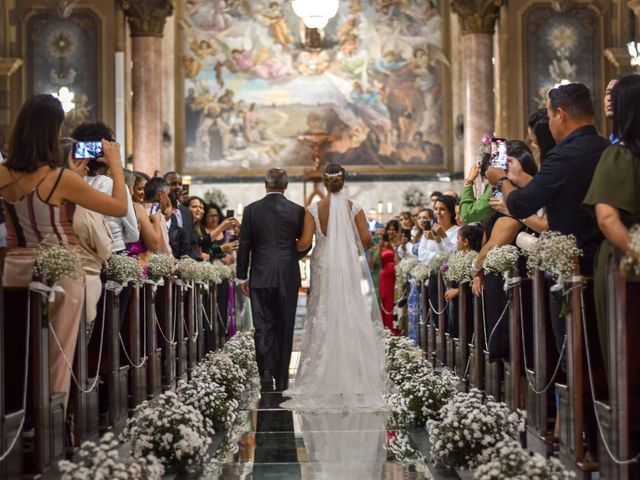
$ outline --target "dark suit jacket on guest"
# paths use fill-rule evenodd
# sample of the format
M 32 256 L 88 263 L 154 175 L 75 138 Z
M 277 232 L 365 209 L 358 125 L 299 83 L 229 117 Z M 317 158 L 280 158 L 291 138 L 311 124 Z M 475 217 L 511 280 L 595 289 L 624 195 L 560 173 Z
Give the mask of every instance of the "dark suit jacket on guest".
M 185 237 L 189 248 L 185 254 L 194 259 L 198 259 L 198 236 L 195 230 L 195 228 L 192 214 L 189 208 L 185 205 L 179 204 L 178 208 L 181 214 L 182 222 L 182 227 L 185 233 Z
M 584 257 L 580 258 L 583 274 L 592 272 L 595 252 L 603 237 L 593 217 L 581 205 L 591 183 L 598 162 L 602 153 L 609 144 L 607 140 L 599 136 L 595 126 L 590 125 L 578 128 L 546 154 L 540 170 L 524 188 L 514 191 L 508 196 L 507 203 L 510 214 L 517 218 L 525 218 L 535 213 L 542 207 L 546 207 L 550 229 L 565 234 L 574 234 L 577 240 L 578 247 L 584 250 Z
M 170 246 L 174 257 L 178 259 L 189 254 L 189 243 L 186 232 L 183 228 L 179 226 L 175 214 L 171 218 L 171 223 L 168 232 Z
M 296 242 L 303 232 L 305 209 L 299 205 L 288 200 L 282 194 L 272 193 L 266 195 L 263 199 L 249 205 L 244 209 L 239 241 L 239 248 L 237 258 L 237 278 L 241 280 L 248 279 L 250 269 L 251 288 L 299 288 L 301 284 L 300 270 L 298 261 L 306 252 L 298 253 Z

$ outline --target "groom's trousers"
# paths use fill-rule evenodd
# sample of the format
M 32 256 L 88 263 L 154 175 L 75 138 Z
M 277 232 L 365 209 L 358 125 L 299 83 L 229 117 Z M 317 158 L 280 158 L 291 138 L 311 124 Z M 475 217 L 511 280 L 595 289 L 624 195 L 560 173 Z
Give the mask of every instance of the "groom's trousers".
M 295 319 L 298 296 L 298 288 L 251 288 L 250 292 L 253 322 L 255 330 L 255 341 L 258 367 L 261 375 L 266 370 L 270 370 L 277 382 L 286 382 L 288 378 L 288 370 L 291 357 Z

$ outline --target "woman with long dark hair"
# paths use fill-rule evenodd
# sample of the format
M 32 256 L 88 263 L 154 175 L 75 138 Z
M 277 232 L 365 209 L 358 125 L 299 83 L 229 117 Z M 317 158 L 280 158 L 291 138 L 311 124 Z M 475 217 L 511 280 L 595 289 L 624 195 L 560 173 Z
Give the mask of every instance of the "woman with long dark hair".
M 120 217 L 127 214 L 126 188 L 117 143 L 102 140 L 104 155 L 102 161 L 112 170 L 113 190 L 110 196 L 93 189 L 78 175 L 65 169 L 58 139 L 65 116 L 60 101 L 51 95 L 42 94 L 30 97 L 20 111 L 11 135 L 7 161 L 0 168 L 0 193 L 3 198 L 8 233 L 7 240 L 8 251 L 3 274 L 3 286 L 28 287 L 31 281 L 37 248 L 44 242 L 56 243 L 74 250 L 78 250 L 78 242 L 72 227 L 72 219 L 76 204 L 105 215 Z M 84 302 L 84 279 L 71 279 L 65 277 L 58 282 L 66 294 L 57 296 L 49 308 L 49 318 L 60 344 L 50 349 L 51 379 L 51 391 L 65 393 L 65 408 L 70 388 L 70 372 L 65 361 L 73 362 L 81 312 Z
M 627 75 L 619 80 L 612 92 L 613 114 L 613 133 L 621 139 L 620 143 L 608 147 L 603 153 L 595 171 L 593 179 L 583 204 L 594 213 L 600 229 L 605 237 L 596 255 L 594 278 L 594 292 L 600 342 L 605 364 L 609 363 L 607 312 L 607 269 L 610 259 L 614 257 L 616 252 L 624 253 L 628 251 L 630 238 L 629 230 L 631 226 L 640 222 L 640 108 L 640 75 Z

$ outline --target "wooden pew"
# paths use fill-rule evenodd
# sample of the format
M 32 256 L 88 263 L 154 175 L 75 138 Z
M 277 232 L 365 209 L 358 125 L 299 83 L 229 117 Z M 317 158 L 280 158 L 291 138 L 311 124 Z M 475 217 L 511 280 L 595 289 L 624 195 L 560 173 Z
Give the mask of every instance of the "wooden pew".
M 205 330 L 203 310 L 205 305 L 204 304 L 205 300 L 208 295 L 209 286 L 198 284 L 195 289 L 195 296 L 196 300 L 195 303 L 194 318 L 195 328 L 198 333 L 195 343 L 196 345 L 196 363 L 202 360 L 205 354 Z
M 108 409 L 108 417 L 100 421 L 107 421 L 101 425 L 102 429 L 110 429 L 117 435 L 124 429 L 128 415 L 128 387 L 129 365 L 121 365 L 120 350 L 119 322 L 120 302 L 119 293 L 106 289 L 101 300 L 106 302 L 105 328 L 105 335 L 100 369 L 102 379 L 104 383 L 102 387 L 108 392 L 107 396 L 101 395 L 100 402 L 107 401 L 107 407 L 100 406 L 102 413 Z M 91 349 L 90 354 L 97 353 L 96 350 Z M 101 306 L 99 302 L 97 311 L 101 311 Z
M 5 358 L 24 359 L 27 322 L 16 320 L 28 318 L 29 326 L 29 364 L 27 404 L 27 430 L 23 431 L 22 439 L 24 475 L 34 476 L 47 472 L 64 455 L 64 394 L 50 391 L 50 355 L 49 322 L 45 313 L 47 297 L 24 288 L 4 288 L 4 297 L 5 331 L 4 344 L 6 348 Z M 5 377 L 8 385 L 19 385 L 19 388 L 8 388 L 5 393 L 5 407 L 7 411 L 16 412 L 22 408 L 23 383 L 25 371 L 22 359 L 16 361 L 12 368 L 5 371 Z M 27 317 L 27 308 L 31 309 Z
M 145 283 L 141 292 L 140 311 L 141 319 L 146 325 L 146 337 L 142 340 L 146 342 L 147 363 L 146 366 L 147 379 L 146 384 L 147 388 L 146 393 L 146 398 L 151 398 L 161 393 L 162 389 L 161 375 L 162 369 L 162 348 L 158 346 L 158 337 L 162 338 L 156 328 L 156 304 L 157 290 L 152 284 Z
M 442 366 L 446 365 L 447 358 L 446 341 L 446 336 L 447 325 L 445 307 L 446 303 L 444 299 L 445 288 L 441 273 L 438 273 L 437 278 L 438 304 L 437 305 L 438 311 L 436 315 L 437 320 L 436 341 L 436 352 L 437 362 Z
M 485 342 L 482 307 L 481 298 L 477 296 L 473 296 L 473 329 L 474 333 L 472 341 L 469 345 L 469 355 L 471 359 L 471 365 L 470 386 L 484 391 L 484 356 Z
M 99 437 L 99 415 L 98 382 L 99 373 L 98 368 L 89 371 L 88 364 L 88 342 L 86 316 L 83 309 L 80 322 L 73 367 L 74 374 L 81 388 L 72 381 L 71 386 L 71 395 L 69 408 L 73 410 L 74 416 L 74 425 L 75 447 L 79 446 L 86 441 L 97 441 Z M 98 311 L 93 325 L 101 327 L 102 311 Z M 104 333 L 100 328 L 94 329 L 91 334 L 104 337 Z
M 147 368 L 148 358 L 146 355 L 147 347 L 145 340 L 148 335 L 146 320 L 141 315 L 141 292 L 139 287 L 130 287 L 132 288 L 127 306 L 125 321 L 121 329 L 120 335 L 121 345 L 121 359 L 123 364 L 128 364 L 130 368 L 128 378 L 128 401 L 129 409 L 132 410 L 147 398 Z
M 467 376 L 469 372 L 467 367 L 469 366 L 469 345 L 473 336 L 473 296 L 471 290 L 471 285 L 468 281 L 459 286 L 458 307 L 459 338 L 455 339 L 456 347 L 455 371 L 458 377 L 464 382 L 468 382 Z
M 183 286 L 182 282 L 176 282 L 174 290 L 175 328 L 176 354 L 176 384 L 181 380 L 187 380 L 187 363 L 188 347 L 187 343 L 189 340 L 185 332 L 185 298 L 188 294 L 188 289 Z
M 162 390 L 166 391 L 171 389 L 176 386 L 177 348 L 176 310 L 175 305 L 176 288 L 174 278 L 165 278 L 164 285 L 158 287 L 154 304 L 157 316 L 157 337 L 161 347 L 161 380 Z
M 192 370 L 197 361 L 197 341 L 199 336 L 199 331 L 196 324 L 196 311 L 198 304 L 199 289 L 200 285 L 192 284 L 191 287 L 184 292 L 184 321 L 183 325 L 185 330 L 186 350 L 186 366 L 187 378 L 191 379 Z
M 426 293 L 424 282 L 422 282 L 419 287 L 420 291 L 420 308 L 419 331 L 419 346 L 423 352 L 427 353 L 427 328 L 428 310 L 425 310 L 425 306 L 424 297 Z
M 485 294 L 484 301 L 482 296 L 480 299 L 483 329 L 484 343 L 483 357 L 484 361 L 484 384 L 487 394 L 492 396 L 496 401 L 502 401 L 504 396 L 503 392 L 504 376 L 503 361 L 490 361 L 489 344 L 491 336 L 491 329 L 486 319 L 486 303 L 491 301 Z M 508 322 L 505 312 L 502 320 L 503 324 Z
M 600 439 L 599 454 L 600 477 L 604 480 L 628 480 L 640 478 L 640 463 L 618 464 L 610 458 L 603 443 L 605 441 L 615 457 L 619 460 L 626 460 L 640 453 L 640 418 L 637 414 L 637 407 L 640 403 L 640 327 L 638 320 L 640 309 L 640 278 L 629 278 L 620 272 L 617 261 L 612 259 L 608 267 L 607 294 L 609 353 L 608 367 L 609 401 L 596 402 L 597 411 L 606 437 Z M 590 361 L 593 365 L 593 355 Z
M 553 384 L 547 388 L 558 362 L 558 355 L 554 342 L 549 312 L 549 285 L 542 273 L 537 271 L 532 278 L 533 286 L 533 330 L 532 334 L 533 342 L 533 363 L 527 365 L 531 369 L 528 373 L 529 380 L 528 389 L 527 445 L 530 450 L 547 456 L 553 451 L 554 436 L 552 415 L 549 407 L 550 397 L 553 392 Z M 531 305 L 524 304 L 524 310 L 531 309 Z
M 426 282 L 423 286 L 422 297 L 421 296 L 422 305 L 422 309 L 426 326 L 426 335 L 425 356 L 434 367 L 436 362 L 436 337 L 435 318 L 429 302 L 428 286 Z
M 17 347 L 14 352 L 27 348 L 26 337 L 8 337 L 4 328 L 5 318 L 4 307 L 0 307 L 0 344 L 1 348 L 0 355 L 0 456 L 8 452 L 4 460 L 0 462 L 0 478 L 20 478 L 22 474 L 22 441 L 21 436 L 22 420 L 25 413 L 22 400 L 24 385 L 22 381 L 18 380 L 18 376 L 13 377 L 17 382 L 10 382 L 5 370 L 5 365 L 11 361 L 11 370 L 21 369 L 24 375 L 24 367 L 25 355 L 13 357 L 9 355 L 8 343 L 13 344 Z M 4 305 L 4 290 L 2 286 L 2 279 L 0 275 L 0 306 Z M 22 339 L 22 347 L 19 346 Z
M 204 296 L 203 325 L 205 354 L 211 351 L 217 350 L 219 346 L 220 327 L 217 312 L 217 286 L 212 284 Z

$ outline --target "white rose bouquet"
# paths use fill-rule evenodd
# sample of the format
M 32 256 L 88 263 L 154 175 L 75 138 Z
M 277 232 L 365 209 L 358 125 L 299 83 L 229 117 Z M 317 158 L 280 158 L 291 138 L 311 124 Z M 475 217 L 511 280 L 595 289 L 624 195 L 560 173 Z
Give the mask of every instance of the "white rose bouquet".
M 488 449 L 483 453 L 482 464 L 475 469 L 473 476 L 474 480 L 527 480 L 531 479 L 544 480 L 569 480 L 575 478 L 575 474 L 565 470 L 559 460 L 552 457 L 548 460 L 538 453 L 531 455 L 525 451 L 516 440 L 508 438 L 498 442 L 495 446 Z
M 58 463 L 58 467 L 62 475 L 61 480 L 117 479 L 128 480 L 160 480 L 164 473 L 164 468 L 161 462 L 152 454 L 129 460 L 125 463 L 120 461 L 118 451 L 119 441 L 115 440 L 113 433 L 108 433 L 103 436 L 98 445 L 89 441 L 83 443 L 77 453 L 78 462 L 74 462 L 63 460 Z
M 494 445 L 508 435 L 514 436 L 519 432 L 523 432 L 525 425 L 525 413 L 519 410 L 513 413 L 505 403 L 494 401 L 492 397 L 487 397 L 487 401 L 483 403 L 483 393 L 476 389 L 472 389 L 469 393 L 458 393 L 444 406 L 441 412 L 441 419 L 436 421 L 430 420 L 427 425 L 431 446 L 431 452 L 435 461 L 439 463 L 457 467 L 472 468 L 478 465 L 480 455 L 486 448 Z
M 73 250 L 61 245 L 55 244 L 51 245 L 43 244 L 38 249 L 34 269 L 35 276 L 40 279 L 49 286 L 51 286 L 58 282 L 61 278 L 66 277 L 73 279 L 79 279 L 82 272 L 82 262 L 78 254 Z
M 153 454 L 167 467 L 172 468 L 179 472 L 189 471 L 198 468 L 205 459 L 214 431 L 210 421 L 204 417 L 197 409 L 182 402 L 174 392 L 167 392 L 151 400 L 148 400 L 137 406 L 122 435 L 124 439 L 131 442 L 131 458 L 138 458 Z

